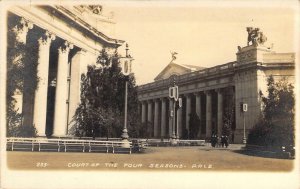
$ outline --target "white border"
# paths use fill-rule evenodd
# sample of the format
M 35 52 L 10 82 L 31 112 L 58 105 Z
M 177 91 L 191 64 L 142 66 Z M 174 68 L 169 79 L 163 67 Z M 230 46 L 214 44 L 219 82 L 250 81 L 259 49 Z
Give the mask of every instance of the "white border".
M 216 171 L 204 172 L 173 172 L 169 171 L 161 172 L 123 172 L 87 171 L 13 171 L 6 168 L 6 160 L 5 145 L 4 141 L 5 137 L 5 91 L 6 65 L 6 43 L 3 43 L 6 35 L 6 27 L 1 27 L 1 32 L 0 39 L 1 43 L 0 84 L 0 100 L 1 146 L 1 171 L 0 184 L 1 188 L 128 188 L 132 189 L 137 188 L 179 188 L 183 189 L 188 188 L 245 188 L 253 189 L 253 187 L 278 189 L 287 188 L 291 189 L 299 187 L 299 154 L 299 129 L 297 129 L 297 157 L 295 161 L 295 167 L 293 171 L 287 173 L 273 172 L 253 172 L 249 173 L 243 172 L 222 172 Z M 245 2 L 237 1 L 228 1 L 224 3 L 223 1 L 190 1 L 186 2 L 182 1 L 176 1 L 172 3 L 165 1 L 143 1 L 144 6 L 207 6 L 230 7 L 267 7 L 290 6 L 298 12 L 297 17 L 297 24 L 295 40 L 295 48 L 297 52 L 296 73 L 296 83 L 295 88 L 297 99 L 299 99 L 300 90 L 299 85 L 299 77 L 300 73 L 299 68 L 300 53 L 299 48 L 299 5 L 297 1 L 285 1 L 249 1 Z M 64 1 L 60 0 L 55 2 L 58 4 L 100 3 L 114 5 L 124 4 L 124 8 L 127 6 L 143 6 L 134 1 L 116 1 L 110 2 L 106 1 L 102 2 L 88 1 Z M 1 26 L 7 26 L 5 12 L 6 6 L 18 2 L 18 4 L 54 3 L 54 1 L 29 1 L 25 2 L 21 1 L 2 1 L 0 5 L 1 11 Z M 299 111 L 297 111 L 296 122 L 299 123 Z M 299 104 L 297 100 L 297 104 L 296 109 L 299 110 Z

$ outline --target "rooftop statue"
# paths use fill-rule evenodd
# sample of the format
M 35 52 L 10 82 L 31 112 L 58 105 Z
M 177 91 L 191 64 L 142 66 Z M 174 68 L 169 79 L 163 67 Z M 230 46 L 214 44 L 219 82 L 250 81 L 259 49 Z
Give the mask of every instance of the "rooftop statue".
M 177 52 L 173 52 L 171 51 L 172 58 L 171 62 L 175 61 L 177 59 L 176 55 L 179 54 Z
M 248 37 L 247 45 L 249 46 L 251 41 L 251 45 L 255 45 L 255 46 L 259 45 L 263 45 L 267 40 L 267 38 L 259 28 L 247 27 Z
M 102 13 L 102 6 L 100 5 L 90 5 L 89 7 L 92 11 L 94 14 L 101 15 Z

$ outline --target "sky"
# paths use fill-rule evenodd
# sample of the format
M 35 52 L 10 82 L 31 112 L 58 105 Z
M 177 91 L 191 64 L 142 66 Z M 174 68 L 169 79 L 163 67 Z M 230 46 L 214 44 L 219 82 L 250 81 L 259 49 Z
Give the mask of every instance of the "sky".
M 138 85 L 153 82 L 153 79 L 171 62 L 171 50 L 178 53 L 176 62 L 182 64 L 196 65 L 203 67 L 211 67 L 236 60 L 237 46 L 246 46 L 247 42 L 247 36 L 246 27 L 251 26 L 260 28 L 268 38 L 268 40 L 265 45 L 269 46 L 273 43 L 275 52 L 295 52 L 295 22 L 296 12 L 289 3 L 285 3 L 261 4 L 258 2 L 250 4 L 234 3 L 205 4 L 198 1 L 195 3 L 178 1 L 174 2 L 153 2 L 143 1 L 139 3 L 119 3 L 104 5 L 104 8 L 114 12 L 115 28 L 115 34 L 118 39 L 124 40 L 129 44 L 130 54 L 134 57 L 133 68 Z M 124 51 L 122 46 L 119 51 Z

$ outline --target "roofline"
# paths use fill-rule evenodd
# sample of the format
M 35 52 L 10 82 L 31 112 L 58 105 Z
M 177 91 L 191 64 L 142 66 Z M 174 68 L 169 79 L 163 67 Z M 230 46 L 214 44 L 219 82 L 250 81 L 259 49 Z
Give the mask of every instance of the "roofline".
M 96 36 L 100 38 L 102 40 L 110 45 L 115 46 L 115 45 L 118 47 L 122 45 L 125 41 L 123 40 L 116 39 L 108 37 L 108 36 L 103 33 L 99 31 L 94 27 L 92 26 L 70 11 L 63 6 L 55 5 L 47 5 L 50 7 L 57 10 L 61 13 L 70 18 L 73 20 L 74 20 L 84 28 L 87 30 L 88 30 Z
M 191 68 L 181 64 L 175 63 L 171 61 L 158 75 L 153 79 L 156 80 L 161 74 L 162 73 L 167 69 L 167 67 L 171 65 L 172 64 L 177 65 L 190 70 L 192 71 L 192 69 Z

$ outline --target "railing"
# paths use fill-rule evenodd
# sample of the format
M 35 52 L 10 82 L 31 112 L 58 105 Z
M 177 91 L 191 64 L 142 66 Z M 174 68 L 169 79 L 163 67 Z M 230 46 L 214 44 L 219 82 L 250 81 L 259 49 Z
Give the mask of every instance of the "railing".
M 99 137 L 94 137 L 96 138 L 90 137 L 79 137 L 71 136 L 68 136 L 64 137 L 53 137 L 50 139 L 60 139 L 64 140 L 62 139 L 73 140 L 93 140 L 104 141 L 108 140 L 109 141 L 121 141 L 121 138 L 115 138 Z M 38 138 L 36 139 L 40 139 L 42 138 Z
M 205 140 L 179 140 L 179 146 L 180 144 L 185 145 L 195 145 L 204 146 L 205 144 Z
M 7 150 L 16 151 L 14 150 L 27 151 L 45 151 L 68 152 L 107 152 L 105 153 L 113 152 L 111 153 L 120 152 L 129 152 L 131 155 L 132 149 L 132 142 L 129 141 L 129 147 L 123 147 L 128 144 L 128 143 L 120 141 L 110 141 L 88 140 L 66 139 L 56 139 L 34 138 L 7 138 Z
M 132 139 L 129 143 L 130 147 L 123 147 L 127 143 L 120 141 L 111 141 L 89 140 L 65 139 L 58 139 L 36 138 L 7 138 L 7 151 L 27 151 L 50 152 L 87 152 L 89 153 L 94 152 L 117 153 L 125 153 L 140 152 L 144 150 L 148 146 L 202 146 L 206 145 L 205 140 L 177 140 L 175 144 L 169 139 Z
M 170 140 L 172 139 L 140 139 L 141 142 L 145 142 L 143 143 L 147 146 L 175 146 L 173 145 L 180 146 L 204 146 L 206 144 L 205 141 L 206 140 L 177 140 L 175 143 L 175 144 Z

